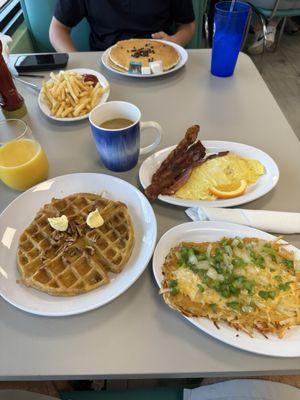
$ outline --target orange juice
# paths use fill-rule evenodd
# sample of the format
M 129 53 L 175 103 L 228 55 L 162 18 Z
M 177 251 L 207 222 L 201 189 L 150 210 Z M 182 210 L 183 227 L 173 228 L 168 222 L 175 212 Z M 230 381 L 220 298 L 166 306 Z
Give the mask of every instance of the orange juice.
M 48 175 L 48 161 L 44 152 L 39 143 L 31 139 L 25 139 L 11 141 L 0 147 L 0 177 L 3 182 L 10 187 L 17 190 L 24 190 L 46 179 Z

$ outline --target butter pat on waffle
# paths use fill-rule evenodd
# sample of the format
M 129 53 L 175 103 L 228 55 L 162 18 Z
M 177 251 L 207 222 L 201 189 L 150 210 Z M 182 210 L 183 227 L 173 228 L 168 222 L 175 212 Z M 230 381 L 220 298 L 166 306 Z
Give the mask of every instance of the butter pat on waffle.
M 21 275 L 20 283 L 55 296 L 71 296 L 88 292 L 110 282 L 109 272 L 118 273 L 122 271 L 132 252 L 134 244 L 134 232 L 127 206 L 120 202 L 109 200 L 99 195 L 90 193 L 76 193 L 61 199 L 52 199 L 51 203 L 45 205 L 41 208 L 32 222 L 21 235 L 17 254 L 18 268 Z M 66 215 L 68 222 L 68 227 L 66 231 L 59 231 L 52 228 L 49 223 L 48 218 L 55 218 Z M 87 217 L 97 209 L 104 221 L 101 226 L 92 229 L 87 223 Z

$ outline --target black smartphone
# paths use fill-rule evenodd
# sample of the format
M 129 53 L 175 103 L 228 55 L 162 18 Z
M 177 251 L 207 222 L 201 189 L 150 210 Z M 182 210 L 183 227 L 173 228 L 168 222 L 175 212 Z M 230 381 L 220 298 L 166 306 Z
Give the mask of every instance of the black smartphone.
M 19 56 L 14 64 L 16 69 L 18 73 L 24 72 L 45 71 L 59 69 L 63 68 L 67 65 L 69 56 L 67 53 L 53 53 L 49 54 L 43 54 L 29 55 Z

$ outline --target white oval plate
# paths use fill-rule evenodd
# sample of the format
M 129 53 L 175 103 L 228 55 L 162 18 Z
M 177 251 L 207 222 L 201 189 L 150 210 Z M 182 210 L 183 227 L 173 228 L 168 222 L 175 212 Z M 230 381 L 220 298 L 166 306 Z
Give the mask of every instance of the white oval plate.
M 103 88 L 107 88 L 106 90 L 100 98 L 98 102 L 95 107 L 106 102 L 109 98 L 110 90 L 109 82 L 107 80 L 102 74 L 97 71 L 91 69 L 81 68 L 67 70 L 76 72 L 80 74 L 89 74 L 94 75 L 97 77 L 100 84 Z M 40 91 L 38 98 L 38 103 L 41 110 L 46 116 L 53 120 L 67 122 L 73 122 L 83 120 L 88 118 L 89 113 L 85 115 L 77 117 L 72 117 L 60 118 L 50 115 L 50 111 L 47 105 L 44 101 Z
M 64 316 L 82 313 L 99 307 L 111 301 L 123 293 L 135 282 L 145 269 L 151 258 L 156 241 L 157 229 L 156 219 L 152 208 L 148 201 L 140 191 L 130 184 L 118 178 L 109 175 L 90 173 L 78 173 L 57 177 L 44 182 L 26 191 L 13 201 L 4 211 L 0 217 L 0 295 L 10 303 L 20 309 L 34 314 L 46 316 Z M 135 243 L 132 254 L 123 271 L 119 274 L 113 275 L 110 283 L 85 294 L 69 297 L 55 297 L 28 287 L 15 283 L 20 277 L 17 269 L 16 256 L 19 237 L 23 231 L 31 222 L 40 208 L 54 197 L 60 198 L 77 192 L 85 192 L 102 193 L 108 198 L 123 202 L 128 206 L 134 227 Z
M 256 229 L 236 224 L 221 222 L 191 222 L 179 225 L 169 230 L 162 236 L 155 249 L 153 259 L 153 272 L 159 288 L 163 279 L 161 270 L 166 256 L 171 248 L 180 242 L 185 241 L 201 242 L 208 241 L 217 241 L 224 237 L 233 237 L 237 236 L 242 237 L 255 237 L 267 240 L 273 240 L 275 236 Z M 212 321 L 207 318 L 194 318 L 184 317 L 190 322 L 198 328 L 213 337 L 225 343 L 240 349 L 263 355 L 282 357 L 296 357 L 300 356 L 300 327 L 299 325 L 290 329 L 282 339 L 274 335 L 268 335 L 268 339 L 255 332 L 253 339 L 245 333 L 236 330 L 224 323 L 218 323 L 220 329 L 217 328 Z M 292 246 L 288 246 L 290 250 L 294 251 L 297 257 L 300 258 L 300 250 Z
M 209 201 L 199 200 L 186 200 L 173 196 L 159 195 L 159 199 L 167 203 L 184 207 L 230 207 L 240 205 L 254 200 L 264 195 L 273 189 L 279 181 L 279 170 L 277 165 L 273 159 L 266 153 L 254 147 L 247 145 L 233 142 L 223 141 L 201 141 L 207 150 L 207 155 L 224 151 L 229 151 L 237 154 L 241 156 L 255 159 L 261 162 L 265 168 L 265 174 L 260 177 L 257 182 L 249 187 L 243 195 L 230 199 Z M 145 188 L 150 185 L 152 176 L 159 167 L 162 162 L 176 146 L 171 146 L 155 153 L 146 159 L 142 164 L 139 171 L 139 176 L 141 184 Z
M 140 74 L 131 74 L 127 72 L 123 72 L 116 70 L 109 65 L 108 61 L 110 48 L 107 49 L 103 54 L 101 60 L 103 65 L 109 70 L 117 74 L 134 78 L 152 78 L 156 77 L 170 74 L 178 70 L 184 66 L 188 60 L 188 54 L 186 50 L 182 47 L 179 45 L 175 43 L 163 40 L 156 40 L 154 41 L 159 41 L 167 44 L 175 48 L 179 54 L 180 55 L 180 59 L 177 65 L 173 68 L 169 70 L 163 72 L 159 74 L 142 75 Z

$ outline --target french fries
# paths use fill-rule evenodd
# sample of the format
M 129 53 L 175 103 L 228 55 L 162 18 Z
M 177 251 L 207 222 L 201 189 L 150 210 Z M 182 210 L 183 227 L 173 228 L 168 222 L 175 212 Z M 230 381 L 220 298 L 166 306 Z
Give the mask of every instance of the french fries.
M 60 71 L 58 74 L 50 73 L 50 80 L 47 82 L 43 82 L 41 93 L 43 99 L 50 111 L 50 115 L 54 116 L 58 118 L 77 117 L 83 116 L 89 113 L 98 103 L 101 97 L 108 88 L 103 88 L 98 81 L 95 85 L 95 82 L 86 80 L 84 75 L 79 74 L 73 71 Z

